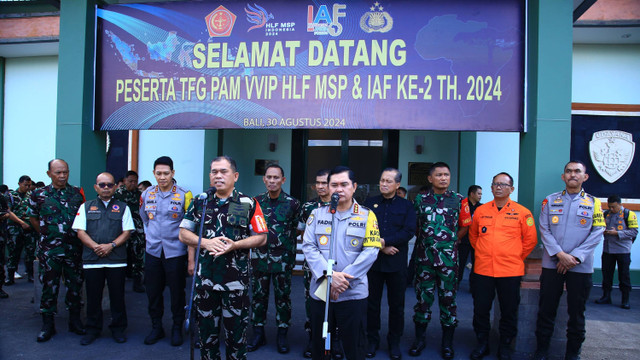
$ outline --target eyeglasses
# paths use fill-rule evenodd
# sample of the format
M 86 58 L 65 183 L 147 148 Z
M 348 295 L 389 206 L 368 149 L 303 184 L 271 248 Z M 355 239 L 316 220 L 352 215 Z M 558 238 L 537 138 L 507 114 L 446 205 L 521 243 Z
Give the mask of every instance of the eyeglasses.
M 116 185 L 113 183 L 98 183 L 100 184 L 96 184 L 101 188 L 103 189 L 106 188 L 112 188 Z
M 511 184 L 503 183 L 492 183 L 491 185 L 496 188 L 504 188 L 513 186 Z

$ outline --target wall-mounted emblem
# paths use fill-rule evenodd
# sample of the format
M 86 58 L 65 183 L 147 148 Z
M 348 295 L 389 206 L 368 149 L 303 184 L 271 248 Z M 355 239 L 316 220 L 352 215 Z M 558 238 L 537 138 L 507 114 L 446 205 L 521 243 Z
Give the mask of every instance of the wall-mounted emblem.
M 375 2 L 370 8 L 370 11 L 364 13 L 360 20 L 360 25 L 361 29 L 368 33 L 374 32 L 378 32 L 385 33 L 391 30 L 393 26 L 393 20 L 389 13 L 385 11 L 383 6 L 379 2 Z
M 633 159 L 635 151 L 635 144 L 632 140 L 632 134 L 623 131 L 615 130 L 604 130 L 593 133 L 592 139 L 589 144 L 589 151 L 593 166 L 602 177 L 610 183 L 613 183 L 622 177 L 629 168 Z

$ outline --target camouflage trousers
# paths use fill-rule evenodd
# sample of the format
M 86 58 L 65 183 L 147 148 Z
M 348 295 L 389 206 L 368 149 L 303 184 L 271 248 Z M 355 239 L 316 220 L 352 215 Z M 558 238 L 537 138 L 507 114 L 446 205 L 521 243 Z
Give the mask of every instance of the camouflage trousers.
M 57 311 L 57 302 L 60 282 L 60 278 L 64 277 L 64 283 L 67 289 L 65 300 L 66 307 L 71 312 L 80 311 L 83 305 L 81 292 L 84 276 L 82 266 L 82 261 L 80 256 L 51 256 L 43 254 L 38 254 L 39 266 L 39 279 L 43 286 L 40 307 L 41 313 L 50 313 L 55 314 Z
M 17 271 L 21 255 L 23 248 L 25 251 L 25 264 L 27 274 L 32 274 L 33 270 L 33 263 L 35 259 L 36 245 L 36 239 L 40 236 L 33 231 L 26 231 L 21 227 L 12 225 L 8 227 L 8 234 L 7 251 L 8 255 L 7 264 L 7 270 L 12 271 Z
M 5 250 L 6 238 L 5 233 L 4 235 L 0 229 L 0 289 L 4 283 L 5 279 L 5 262 L 6 264 L 5 257 Z
M 270 283 L 273 282 L 275 306 L 276 308 L 276 323 L 278 327 L 288 328 L 290 323 L 291 315 L 291 297 L 290 299 L 292 274 L 291 270 L 283 272 L 271 273 L 266 273 L 254 270 L 251 277 L 252 289 L 252 300 L 251 304 L 252 310 L 252 314 L 251 318 L 253 326 L 265 326 L 269 296 Z
M 127 241 L 127 262 L 130 267 L 132 276 L 143 276 L 144 272 L 144 266 L 146 246 L 144 233 L 141 233 L 136 230 L 132 232 L 130 237 Z
M 224 329 L 226 352 L 226 360 L 246 359 L 247 350 L 246 343 L 246 332 L 249 320 L 249 298 L 247 289 L 231 291 L 224 291 L 204 290 L 200 285 L 196 290 L 196 298 L 201 348 L 201 359 L 205 360 L 220 359 L 220 324 L 221 320 Z
M 414 280 L 417 302 L 414 308 L 414 315 L 413 319 L 415 323 L 428 324 L 431 319 L 431 307 L 434 301 L 436 289 L 437 289 L 440 314 L 440 323 L 444 326 L 457 326 L 457 320 L 456 288 L 457 280 L 457 265 L 455 261 L 450 265 L 434 265 L 432 259 L 416 260 L 416 271 Z M 430 252 L 427 252 L 429 258 Z
M 305 300 L 305 315 L 306 315 L 304 327 L 307 332 L 311 332 L 311 321 L 310 323 L 311 315 L 311 305 L 310 288 L 310 284 L 312 276 L 308 263 L 305 260 L 302 267 L 303 271 L 303 282 L 305 290 L 304 292 Z

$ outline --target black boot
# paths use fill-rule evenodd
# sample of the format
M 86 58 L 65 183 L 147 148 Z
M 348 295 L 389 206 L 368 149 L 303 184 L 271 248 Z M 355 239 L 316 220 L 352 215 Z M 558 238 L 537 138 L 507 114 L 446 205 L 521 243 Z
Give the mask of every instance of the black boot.
M 453 338 L 455 330 L 455 326 L 442 326 L 441 357 L 446 360 L 454 359 Z
M 264 331 L 264 327 L 262 326 L 254 326 L 253 329 L 253 339 L 247 344 L 247 348 L 248 352 L 252 352 L 257 350 L 258 349 L 262 346 L 266 344 L 265 334 Z
M 290 350 L 289 345 L 287 337 L 288 328 L 280 327 L 278 327 L 277 338 L 277 351 L 282 354 L 287 354 Z
M 580 358 L 581 348 L 582 342 L 577 340 L 569 339 L 567 341 L 565 355 L 565 360 L 579 360 Z
M 172 327 L 171 340 L 171 345 L 174 346 L 179 346 L 183 344 L 182 325 L 183 324 L 180 324 L 174 323 Z
M 603 290 L 603 294 L 602 297 L 596 300 L 595 301 L 596 304 L 611 304 L 611 299 L 610 294 L 611 296 L 611 291 L 609 290 Z
M 419 356 L 424 348 L 426 347 L 425 335 L 426 335 L 427 324 L 419 323 L 415 323 L 415 339 L 409 351 L 409 356 Z
M 0 299 L 5 299 L 9 297 L 9 295 L 3 290 L 2 289 L 2 284 L 0 284 Z
M 470 355 L 470 360 L 479 360 L 486 356 L 490 354 L 489 339 L 489 334 L 477 335 L 477 345 L 472 351 Z
M 400 349 L 399 343 L 399 339 L 395 339 L 393 340 L 389 340 L 388 343 L 389 352 L 389 356 L 391 360 L 400 360 L 402 356 L 402 353 Z
M 9 286 L 15 284 L 15 270 L 8 270 L 7 273 L 7 278 L 5 282 L 5 285 Z
M 145 288 L 143 284 L 143 278 L 141 274 L 140 274 L 133 276 L 133 285 L 132 290 L 135 292 L 139 293 L 143 293 L 145 292 Z
M 37 337 L 37 342 L 45 342 L 49 340 L 56 332 L 54 322 L 54 314 L 42 314 L 43 321 L 43 325 Z
M 80 311 L 81 310 L 74 310 L 70 312 L 69 325 L 68 330 L 69 328 L 69 332 L 72 332 L 78 335 L 84 335 L 86 334 L 86 330 L 81 320 Z
M 497 356 L 499 360 L 511 360 L 511 350 L 512 338 L 503 338 L 501 337 L 498 351 Z
M 153 319 L 152 322 L 152 329 L 151 331 L 144 340 L 144 344 L 150 345 L 154 344 L 159 340 L 165 337 L 165 333 L 162 327 L 162 323 L 161 319 Z
M 537 345 L 536 350 L 534 354 L 533 360 L 548 360 L 549 358 L 549 353 L 550 339 L 537 339 Z
M 340 360 L 344 359 L 344 351 L 340 337 L 339 333 L 340 329 L 336 327 L 333 334 L 331 334 L 331 358 L 334 360 Z
M 623 291 L 622 294 L 621 308 L 624 309 L 630 309 L 629 296 L 629 292 L 627 291 Z
M 313 358 L 312 357 L 312 338 L 311 331 L 309 330 L 307 330 L 308 337 L 308 341 L 303 353 L 303 357 L 309 359 Z

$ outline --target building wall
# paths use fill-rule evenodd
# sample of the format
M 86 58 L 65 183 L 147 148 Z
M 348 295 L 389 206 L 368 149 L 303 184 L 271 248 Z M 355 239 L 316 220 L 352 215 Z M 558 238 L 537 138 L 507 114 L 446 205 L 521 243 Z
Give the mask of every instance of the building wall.
M 493 196 L 491 190 L 492 177 L 501 172 L 507 172 L 513 177 L 515 189 L 511 196 L 511 200 L 518 201 L 520 137 L 520 133 L 482 132 L 478 132 L 476 136 L 476 184 L 481 186 L 483 190 L 482 204 L 493 200 Z M 466 194 L 468 189 L 460 189 L 461 193 Z M 472 153 L 467 156 L 473 156 Z
M 195 196 L 203 191 L 203 187 L 202 180 L 204 175 L 203 170 L 204 156 L 203 152 L 204 146 L 204 130 L 185 130 L 175 131 L 153 130 L 140 131 L 139 144 L 139 181 L 148 180 L 153 184 L 157 184 L 153 175 L 153 164 L 156 159 L 161 156 L 170 156 L 174 162 L 175 178 L 180 186 L 184 187 L 192 191 Z
M 585 103 L 630 104 L 640 105 L 640 44 L 632 45 L 598 45 L 576 44 L 573 48 L 572 102 Z
M 573 59 L 572 102 L 582 103 L 627 104 L 640 105 L 640 45 L 594 45 L 580 44 L 573 47 Z M 636 247 L 632 248 L 631 259 L 631 269 L 640 272 L 640 250 Z M 595 250 L 594 268 L 601 268 L 602 243 Z M 587 181 L 584 186 L 589 192 L 589 182 Z M 600 272 L 596 271 L 596 283 Z M 639 139 L 633 139 L 636 143 Z
M 435 162 L 442 161 L 448 164 L 451 168 L 452 175 L 450 188 L 458 191 L 457 169 L 458 171 L 458 145 L 459 139 L 458 132 L 440 131 L 400 131 L 399 147 L 399 157 L 398 166 L 403 175 L 402 185 L 412 192 L 407 183 L 409 176 L 408 167 L 410 162 Z M 415 150 L 415 136 L 424 137 L 424 144 L 422 154 L 417 154 Z M 425 185 L 429 182 L 425 177 L 422 184 Z
M 255 160 L 278 160 L 279 164 L 285 171 L 285 177 L 289 179 L 293 166 L 297 169 L 301 169 L 304 164 L 291 164 L 292 133 L 291 130 L 270 130 L 266 131 L 256 130 L 224 130 L 223 135 L 223 154 L 230 156 L 236 160 L 240 176 L 236 186 L 238 190 L 248 195 L 253 196 L 266 191 L 261 175 L 255 175 Z M 273 152 L 269 152 L 269 135 L 277 135 L 277 149 Z M 288 193 L 290 192 L 290 185 L 287 180 L 283 185 L 283 190 Z
M 54 56 L 40 57 L 7 58 L 5 64 L 4 134 L 3 155 L 2 163 L 4 175 L 2 181 L 12 188 L 17 187 L 18 178 L 22 175 L 29 175 L 34 181 L 42 181 L 48 184 L 50 180 L 46 174 L 48 161 L 55 157 L 57 92 L 57 75 L 58 57 Z

